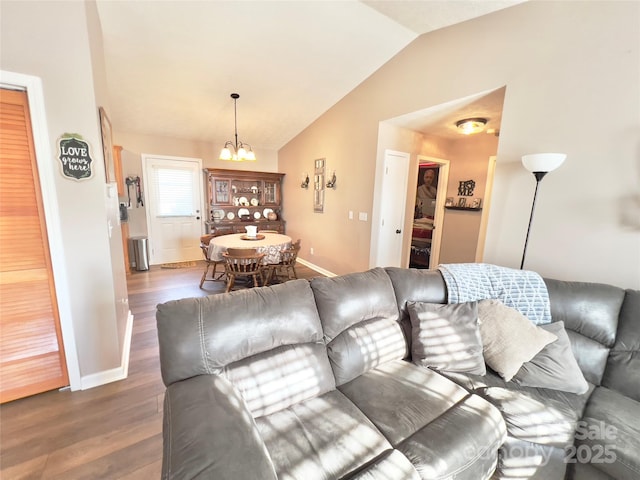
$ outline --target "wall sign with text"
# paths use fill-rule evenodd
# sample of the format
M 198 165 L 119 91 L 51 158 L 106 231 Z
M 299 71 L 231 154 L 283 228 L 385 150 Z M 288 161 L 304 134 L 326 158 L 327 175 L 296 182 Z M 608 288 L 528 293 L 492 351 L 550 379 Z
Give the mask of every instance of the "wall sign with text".
M 77 180 L 82 180 L 89 179 L 93 176 L 91 152 L 91 148 L 89 143 L 83 140 L 81 135 L 64 133 L 58 140 L 58 158 L 63 176 Z

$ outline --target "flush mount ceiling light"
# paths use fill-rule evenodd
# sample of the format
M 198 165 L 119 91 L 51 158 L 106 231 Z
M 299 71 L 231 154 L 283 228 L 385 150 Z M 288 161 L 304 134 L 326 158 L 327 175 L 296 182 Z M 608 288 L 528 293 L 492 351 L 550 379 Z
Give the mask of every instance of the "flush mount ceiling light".
M 487 123 L 487 118 L 469 118 L 457 121 L 455 125 L 462 134 L 468 135 L 478 133 L 484 130 Z
M 236 102 L 240 95 L 236 93 L 232 93 L 230 96 L 234 101 L 234 122 L 235 142 L 227 141 L 221 151 L 219 159 L 221 160 L 242 161 L 255 161 L 256 157 L 249 144 L 238 141 L 237 126 L 237 115 Z

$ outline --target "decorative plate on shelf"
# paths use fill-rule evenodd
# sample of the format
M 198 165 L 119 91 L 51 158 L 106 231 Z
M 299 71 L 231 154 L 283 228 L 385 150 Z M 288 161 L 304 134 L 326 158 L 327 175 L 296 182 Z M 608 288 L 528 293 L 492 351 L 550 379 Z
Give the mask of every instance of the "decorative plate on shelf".
M 252 206 L 258 206 L 259 204 L 259 202 L 257 198 L 252 198 L 250 202 Z
M 232 212 L 228 212 L 226 216 L 227 216 L 227 219 L 232 220 L 235 218 L 235 214 Z
M 262 213 L 262 215 L 266 218 L 268 218 L 269 213 L 273 212 L 274 211 L 270 208 L 265 208 Z
M 221 209 L 214 209 L 213 212 L 213 216 L 214 220 L 217 219 L 219 220 L 220 219 L 224 218 L 225 214 L 225 211 Z
M 241 217 L 250 215 L 250 211 L 249 210 L 245 208 L 240 208 L 237 213 L 238 217 Z
M 243 196 L 239 198 L 239 204 L 242 206 L 248 206 L 249 204 L 249 202 L 247 198 Z
M 253 216 L 255 217 L 253 218 L 257 220 L 261 218 L 261 213 L 259 212 L 255 212 Z

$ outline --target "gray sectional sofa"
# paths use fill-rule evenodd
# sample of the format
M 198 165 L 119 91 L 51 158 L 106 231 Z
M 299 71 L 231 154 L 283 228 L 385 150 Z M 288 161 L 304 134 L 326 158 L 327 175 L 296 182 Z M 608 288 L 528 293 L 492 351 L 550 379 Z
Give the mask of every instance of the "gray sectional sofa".
M 162 376 L 165 384 L 163 479 L 299 479 L 467 479 L 510 478 L 563 479 L 639 479 L 640 471 L 640 292 L 605 285 L 546 280 L 552 318 L 570 338 L 570 348 L 588 389 L 583 393 L 569 393 L 557 388 L 538 388 L 506 380 L 492 370 L 470 373 L 454 368 L 434 370 L 413 359 L 417 326 L 411 305 L 448 304 L 447 287 L 439 271 L 376 268 L 368 271 L 330 278 L 290 281 L 283 284 L 206 297 L 177 300 L 158 305 L 157 318 Z M 461 348 L 462 357 L 474 349 Z

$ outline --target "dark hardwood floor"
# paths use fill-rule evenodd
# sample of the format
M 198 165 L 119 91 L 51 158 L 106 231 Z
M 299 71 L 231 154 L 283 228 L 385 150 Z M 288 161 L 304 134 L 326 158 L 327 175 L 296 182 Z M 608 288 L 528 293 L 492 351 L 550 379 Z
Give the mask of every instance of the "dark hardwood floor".
M 205 282 L 203 291 L 198 286 L 205 264 L 198 261 L 195 267 L 176 269 L 162 269 L 154 266 L 148 272 L 133 272 L 128 278 L 129 303 L 134 319 L 128 379 L 83 391 L 53 391 L 14 401 L 0 406 L 0 478 L 4 480 L 29 479 L 151 479 L 160 477 L 162 452 L 162 413 L 164 388 L 160 375 L 155 317 L 156 304 L 175 299 L 223 293 L 225 286 L 223 282 Z M 321 274 L 299 264 L 295 267 L 299 278 L 312 278 Z

